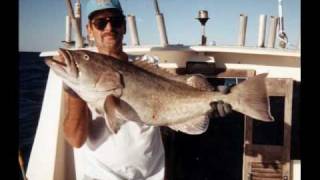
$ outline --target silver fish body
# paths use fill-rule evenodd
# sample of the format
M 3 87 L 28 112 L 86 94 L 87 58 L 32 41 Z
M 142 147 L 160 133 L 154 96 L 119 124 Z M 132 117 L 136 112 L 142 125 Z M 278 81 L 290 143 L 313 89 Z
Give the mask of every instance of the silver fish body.
M 72 50 L 59 49 L 60 57 L 49 58 L 45 61 L 53 71 L 62 78 L 65 83 L 70 87 L 84 100 L 102 114 L 106 114 L 107 124 L 110 130 L 115 133 L 120 128 L 121 124 L 127 121 L 134 121 L 150 125 L 159 126 L 167 126 L 175 130 L 181 131 L 190 134 L 201 134 L 207 130 L 209 122 L 208 113 L 211 109 L 210 103 L 221 100 L 227 103 L 231 104 L 233 110 L 240 112 L 258 120 L 267 121 L 274 121 L 270 113 L 269 101 L 266 89 L 265 81 L 266 73 L 249 79 L 232 88 L 229 94 L 225 94 L 207 89 L 196 88 L 189 85 L 180 79 L 160 68 L 148 63 L 139 61 L 133 63 L 116 59 L 112 57 L 98 53 L 84 50 Z

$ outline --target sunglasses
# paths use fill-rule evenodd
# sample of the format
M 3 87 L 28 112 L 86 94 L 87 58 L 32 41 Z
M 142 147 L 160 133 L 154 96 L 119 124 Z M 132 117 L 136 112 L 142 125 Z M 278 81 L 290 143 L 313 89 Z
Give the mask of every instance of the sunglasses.
M 123 16 L 116 16 L 116 17 L 100 18 L 94 19 L 92 22 L 92 23 L 95 27 L 97 29 L 101 31 L 104 30 L 108 23 L 111 23 L 111 26 L 115 28 L 119 28 L 123 25 L 124 21 L 125 20 Z

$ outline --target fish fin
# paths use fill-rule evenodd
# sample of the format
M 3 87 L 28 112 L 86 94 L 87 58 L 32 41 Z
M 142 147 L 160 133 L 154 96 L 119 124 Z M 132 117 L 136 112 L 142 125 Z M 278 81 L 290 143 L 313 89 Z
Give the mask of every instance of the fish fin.
M 175 124 L 171 125 L 169 125 L 167 126 L 174 130 L 183 132 L 187 134 L 195 135 L 205 133 L 208 128 L 209 124 L 209 120 L 208 116 L 204 115 L 191 119 L 184 123 Z
M 186 81 L 187 85 L 188 85 L 201 90 L 213 91 L 214 89 L 214 88 L 207 80 L 203 75 L 199 74 L 194 74 L 196 75 L 190 75 L 192 76 L 188 77 Z
M 265 80 L 267 73 L 264 73 L 248 79 L 235 86 L 231 90 L 230 99 L 229 101 L 234 103 L 230 103 L 233 109 L 244 114 L 249 116 L 255 119 L 267 122 L 274 121 L 274 119 L 271 114 L 270 109 L 269 97 L 267 92 Z
M 157 64 L 153 63 L 143 60 L 136 60 L 131 63 L 138 67 L 139 67 L 147 71 L 157 75 L 163 77 L 174 80 L 175 77 L 177 77 L 179 76 L 167 70 L 158 66 Z
M 118 117 L 117 109 L 119 108 L 120 100 L 121 99 L 117 98 L 113 95 L 110 95 L 106 97 L 106 100 L 104 105 L 105 113 L 105 118 L 107 126 L 109 129 L 111 133 L 116 134 L 120 128 L 121 125 L 125 122 L 123 119 L 119 118 Z
M 99 76 L 99 80 L 98 78 L 95 84 L 95 89 L 98 91 L 105 91 L 116 90 L 120 89 L 121 91 L 124 87 L 124 85 L 123 83 L 121 74 L 119 72 L 112 70 L 108 70 L 104 72 L 102 72 Z
M 168 71 L 165 69 L 158 66 L 156 65 L 158 64 L 151 63 L 147 61 L 140 60 L 137 60 L 133 61 L 133 64 L 147 71 L 165 78 L 179 82 L 201 90 L 214 90 L 214 89 L 206 79 L 205 77 L 200 74 L 191 75 L 178 75 Z
M 122 100 L 119 98 L 115 97 L 119 103 L 116 109 L 117 115 L 117 117 L 123 120 L 128 121 L 142 122 L 136 111 L 126 102 Z

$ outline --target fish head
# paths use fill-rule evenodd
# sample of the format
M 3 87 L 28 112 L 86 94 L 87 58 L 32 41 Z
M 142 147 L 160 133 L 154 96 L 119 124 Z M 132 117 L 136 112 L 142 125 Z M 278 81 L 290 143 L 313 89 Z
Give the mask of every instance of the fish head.
M 72 87 L 76 87 L 80 90 L 100 91 L 109 91 L 118 88 L 122 87 L 120 78 L 120 74 L 112 67 L 111 57 L 98 53 L 90 51 L 84 50 L 72 50 L 64 49 L 60 48 L 58 51 L 59 55 L 48 58 L 45 61 L 48 66 L 69 85 L 71 84 Z
M 60 48 L 58 51 L 59 55 L 45 58 L 45 62 L 50 68 L 51 69 L 66 82 L 71 82 L 74 84 L 78 84 L 79 82 L 79 68 L 78 63 L 74 57 L 73 59 L 73 55 L 70 50 Z

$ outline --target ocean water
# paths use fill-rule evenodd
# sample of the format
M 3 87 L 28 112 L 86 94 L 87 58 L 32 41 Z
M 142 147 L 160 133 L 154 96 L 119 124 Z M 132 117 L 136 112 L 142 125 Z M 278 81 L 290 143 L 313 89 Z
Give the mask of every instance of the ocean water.
M 25 168 L 27 167 L 28 162 L 30 154 L 38 123 L 43 97 L 48 76 L 49 69 L 42 60 L 39 56 L 40 52 L 19 52 L 19 117 L 19 149 L 23 156 Z

